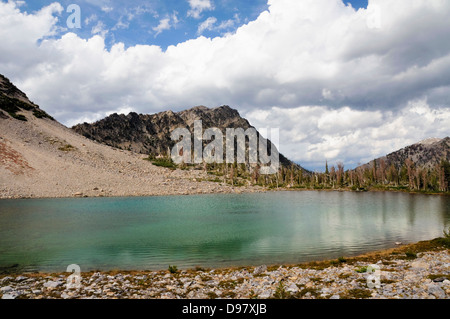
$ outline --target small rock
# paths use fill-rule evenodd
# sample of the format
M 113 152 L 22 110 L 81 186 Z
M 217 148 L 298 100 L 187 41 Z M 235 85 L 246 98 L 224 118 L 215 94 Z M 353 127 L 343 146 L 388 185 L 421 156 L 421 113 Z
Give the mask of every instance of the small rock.
M 4 292 L 3 293 L 12 291 L 13 290 L 12 287 L 8 286 L 4 287 L 2 287 L 1 286 L 0 291 Z
M 65 292 L 64 291 L 61 295 L 61 298 L 66 299 L 70 298 L 70 296 Z
M 418 269 L 429 269 L 430 267 L 430 265 L 423 261 L 416 261 L 412 263 L 411 264 L 411 268 Z
M 307 288 L 311 288 L 315 285 L 311 282 L 308 282 L 305 286 Z
M 47 288 L 56 288 L 61 285 L 61 283 L 53 281 L 49 281 L 45 283 L 44 284 L 43 286 Z
M 29 278 L 26 277 L 24 276 L 18 276 L 16 279 L 17 282 L 23 281 Z
M 14 299 L 18 296 L 11 294 L 4 294 L 2 297 L 2 299 Z
M 255 268 L 253 273 L 254 275 L 258 275 L 263 273 L 267 271 L 267 266 L 265 265 L 261 265 L 263 266 L 259 266 Z
M 340 299 L 340 296 L 336 294 L 336 295 L 331 296 L 329 299 L 336 300 Z
M 295 284 L 291 284 L 290 286 L 286 288 L 286 291 L 288 292 L 295 293 L 299 291 L 297 290 L 299 290 L 297 285 Z
M 272 295 L 272 291 L 270 290 L 267 290 L 263 291 L 263 292 L 259 294 L 259 298 L 266 299 L 270 298 Z
M 1 279 L 0 280 L 0 284 L 13 279 L 13 278 L 8 276 L 6 277 L 5 277 Z
M 443 289 L 436 285 L 433 284 L 428 286 L 428 293 L 433 295 L 437 298 L 441 299 L 445 299 L 446 297 L 445 291 Z

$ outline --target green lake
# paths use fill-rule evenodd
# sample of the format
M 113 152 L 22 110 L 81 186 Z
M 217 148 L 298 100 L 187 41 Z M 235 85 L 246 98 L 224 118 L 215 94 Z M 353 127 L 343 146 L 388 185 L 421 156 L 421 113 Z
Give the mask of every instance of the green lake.
M 365 193 L 304 191 L 300 192 L 272 192 L 266 193 L 124 198 L 31 199 L 25 200 L 0 200 L 0 268 L 16 265 L 23 271 L 64 272 L 69 264 L 78 264 L 82 271 L 99 270 L 146 270 L 167 269 L 170 264 L 182 269 L 198 266 L 207 267 L 219 267 L 269 264 L 293 264 L 308 261 L 350 256 L 370 251 L 394 247 L 396 242 L 408 243 L 431 239 L 442 236 L 444 228 L 450 226 L 450 197 L 383 192 Z

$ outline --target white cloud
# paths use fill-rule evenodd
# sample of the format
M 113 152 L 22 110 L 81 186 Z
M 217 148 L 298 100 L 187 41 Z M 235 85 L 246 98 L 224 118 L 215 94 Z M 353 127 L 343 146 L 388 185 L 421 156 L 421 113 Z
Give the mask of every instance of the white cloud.
M 111 111 L 131 107 L 137 112 L 151 113 L 171 108 L 175 111 L 198 105 L 216 106 L 226 104 L 238 109 L 259 125 L 270 126 L 279 125 L 287 136 L 281 150 L 289 157 L 309 163 L 326 158 L 348 162 L 362 161 L 428 137 L 450 135 L 449 120 L 450 108 L 450 43 L 447 39 L 450 28 L 450 1 L 432 0 L 370 0 L 368 9 L 355 10 L 338 0 L 269 0 L 269 10 L 264 12 L 254 21 L 240 27 L 233 33 L 211 39 L 202 36 L 168 48 L 164 53 L 159 46 L 137 45 L 126 48 L 121 42 L 107 49 L 101 35 L 107 32 L 104 25 L 95 25 L 92 38 L 84 40 L 71 32 L 55 39 L 57 18 L 63 9 L 57 2 L 33 14 L 23 12 L 13 3 L 0 2 L 0 41 L 9 45 L 0 46 L 0 70 L 26 92 L 31 99 L 63 123 L 73 124 L 75 119 L 96 118 Z M 161 18 L 153 32 L 158 33 L 174 26 L 178 20 L 175 15 Z M 220 27 L 222 23 L 210 19 L 199 31 Z M 198 16 L 210 7 L 191 0 L 191 8 L 198 8 Z M 231 22 L 224 21 L 223 27 L 231 27 Z
M 214 10 L 214 6 L 211 0 L 188 0 L 190 7 L 190 9 L 187 14 L 188 17 L 192 17 L 196 19 L 198 19 L 201 17 L 201 13 L 204 11 L 209 10 Z
M 88 25 L 92 23 L 93 22 L 98 20 L 98 18 L 96 14 L 91 14 L 89 17 L 85 18 L 84 23 L 85 21 L 85 25 Z
M 213 17 L 209 17 L 203 22 L 199 25 L 197 33 L 198 34 L 200 35 L 201 34 L 206 30 L 212 30 L 214 25 L 217 21 L 217 18 Z
M 106 26 L 102 21 L 98 21 L 96 25 L 91 29 L 91 34 L 94 35 L 99 35 L 104 38 L 105 36 L 109 31 Z
M 229 36 L 231 35 L 230 30 L 234 29 L 236 25 L 238 25 L 240 21 L 239 15 L 235 14 L 233 19 L 231 19 L 220 22 L 220 24 L 217 24 L 218 21 L 216 17 L 210 17 L 201 23 L 199 25 L 197 33 L 199 35 L 203 34 L 203 32 L 207 30 L 210 31 L 214 30 L 215 31 L 221 32 L 225 36 Z
M 171 19 L 169 18 L 164 18 L 159 21 L 159 25 L 158 26 L 153 28 L 153 31 L 155 31 L 155 37 L 161 33 L 165 30 L 169 30 L 171 27 L 170 23 Z
M 108 13 L 114 10 L 114 8 L 109 6 L 105 6 L 101 7 L 101 9 L 103 12 Z
M 353 110 L 347 107 L 333 109 L 323 106 L 306 106 L 289 109 L 283 109 L 275 107 L 269 110 L 254 110 L 244 114 L 251 124 L 258 128 L 265 127 L 270 123 L 270 128 L 280 128 L 280 151 L 307 167 L 324 169 L 326 159 L 332 166 L 341 161 L 350 167 L 354 167 L 360 163 L 366 163 L 374 159 L 420 141 L 427 137 L 445 137 L 449 135 L 449 129 L 446 123 L 450 123 L 450 107 L 432 109 L 424 99 L 409 101 L 406 106 L 396 112 L 369 111 Z
M 161 33 L 166 30 L 170 30 L 173 27 L 177 25 L 179 21 L 177 16 L 178 12 L 174 11 L 172 15 L 170 16 L 166 16 L 166 18 L 162 19 L 159 21 L 159 25 L 151 29 L 155 32 L 155 35 L 154 36 L 156 37 Z

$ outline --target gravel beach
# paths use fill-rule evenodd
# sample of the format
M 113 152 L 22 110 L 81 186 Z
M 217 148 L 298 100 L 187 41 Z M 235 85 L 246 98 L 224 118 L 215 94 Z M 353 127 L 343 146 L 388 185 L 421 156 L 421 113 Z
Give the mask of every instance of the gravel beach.
M 56 274 L 30 273 L 0 275 L 0 298 L 5 299 L 218 299 L 347 299 L 448 299 L 450 295 L 450 257 L 449 250 L 442 247 L 416 253 L 412 252 L 419 243 L 392 250 L 351 258 L 288 266 L 281 265 L 219 269 L 204 269 L 200 268 L 171 272 L 167 270 L 131 272 L 122 271 L 81 273 L 81 281 L 79 287 L 69 287 L 66 282 L 70 273 Z M 369 266 L 378 272 L 367 272 Z

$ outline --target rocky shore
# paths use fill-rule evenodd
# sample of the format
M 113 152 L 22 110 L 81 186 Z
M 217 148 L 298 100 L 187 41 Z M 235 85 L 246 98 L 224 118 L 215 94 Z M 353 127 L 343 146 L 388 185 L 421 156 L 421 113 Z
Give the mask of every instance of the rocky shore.
M 209 269 L 171 270 L 136 272 L 98 272 L 82 273 L 80 286 L 76 288 L 68 288 L 67 279 L 70 274 L 51 274 L 33 273 L 0 275 L 0 298 L 5 299 L 217 299 L 286 299 L 290 298 L 305 299 L 450 299 L 450 254 L 448 249 L 423 242 L 387 251 L 368 254 L 363 256 L 289 266 L 280 265 L 221 269 Z M 380 272 L 366 272 L 371 265 Z

